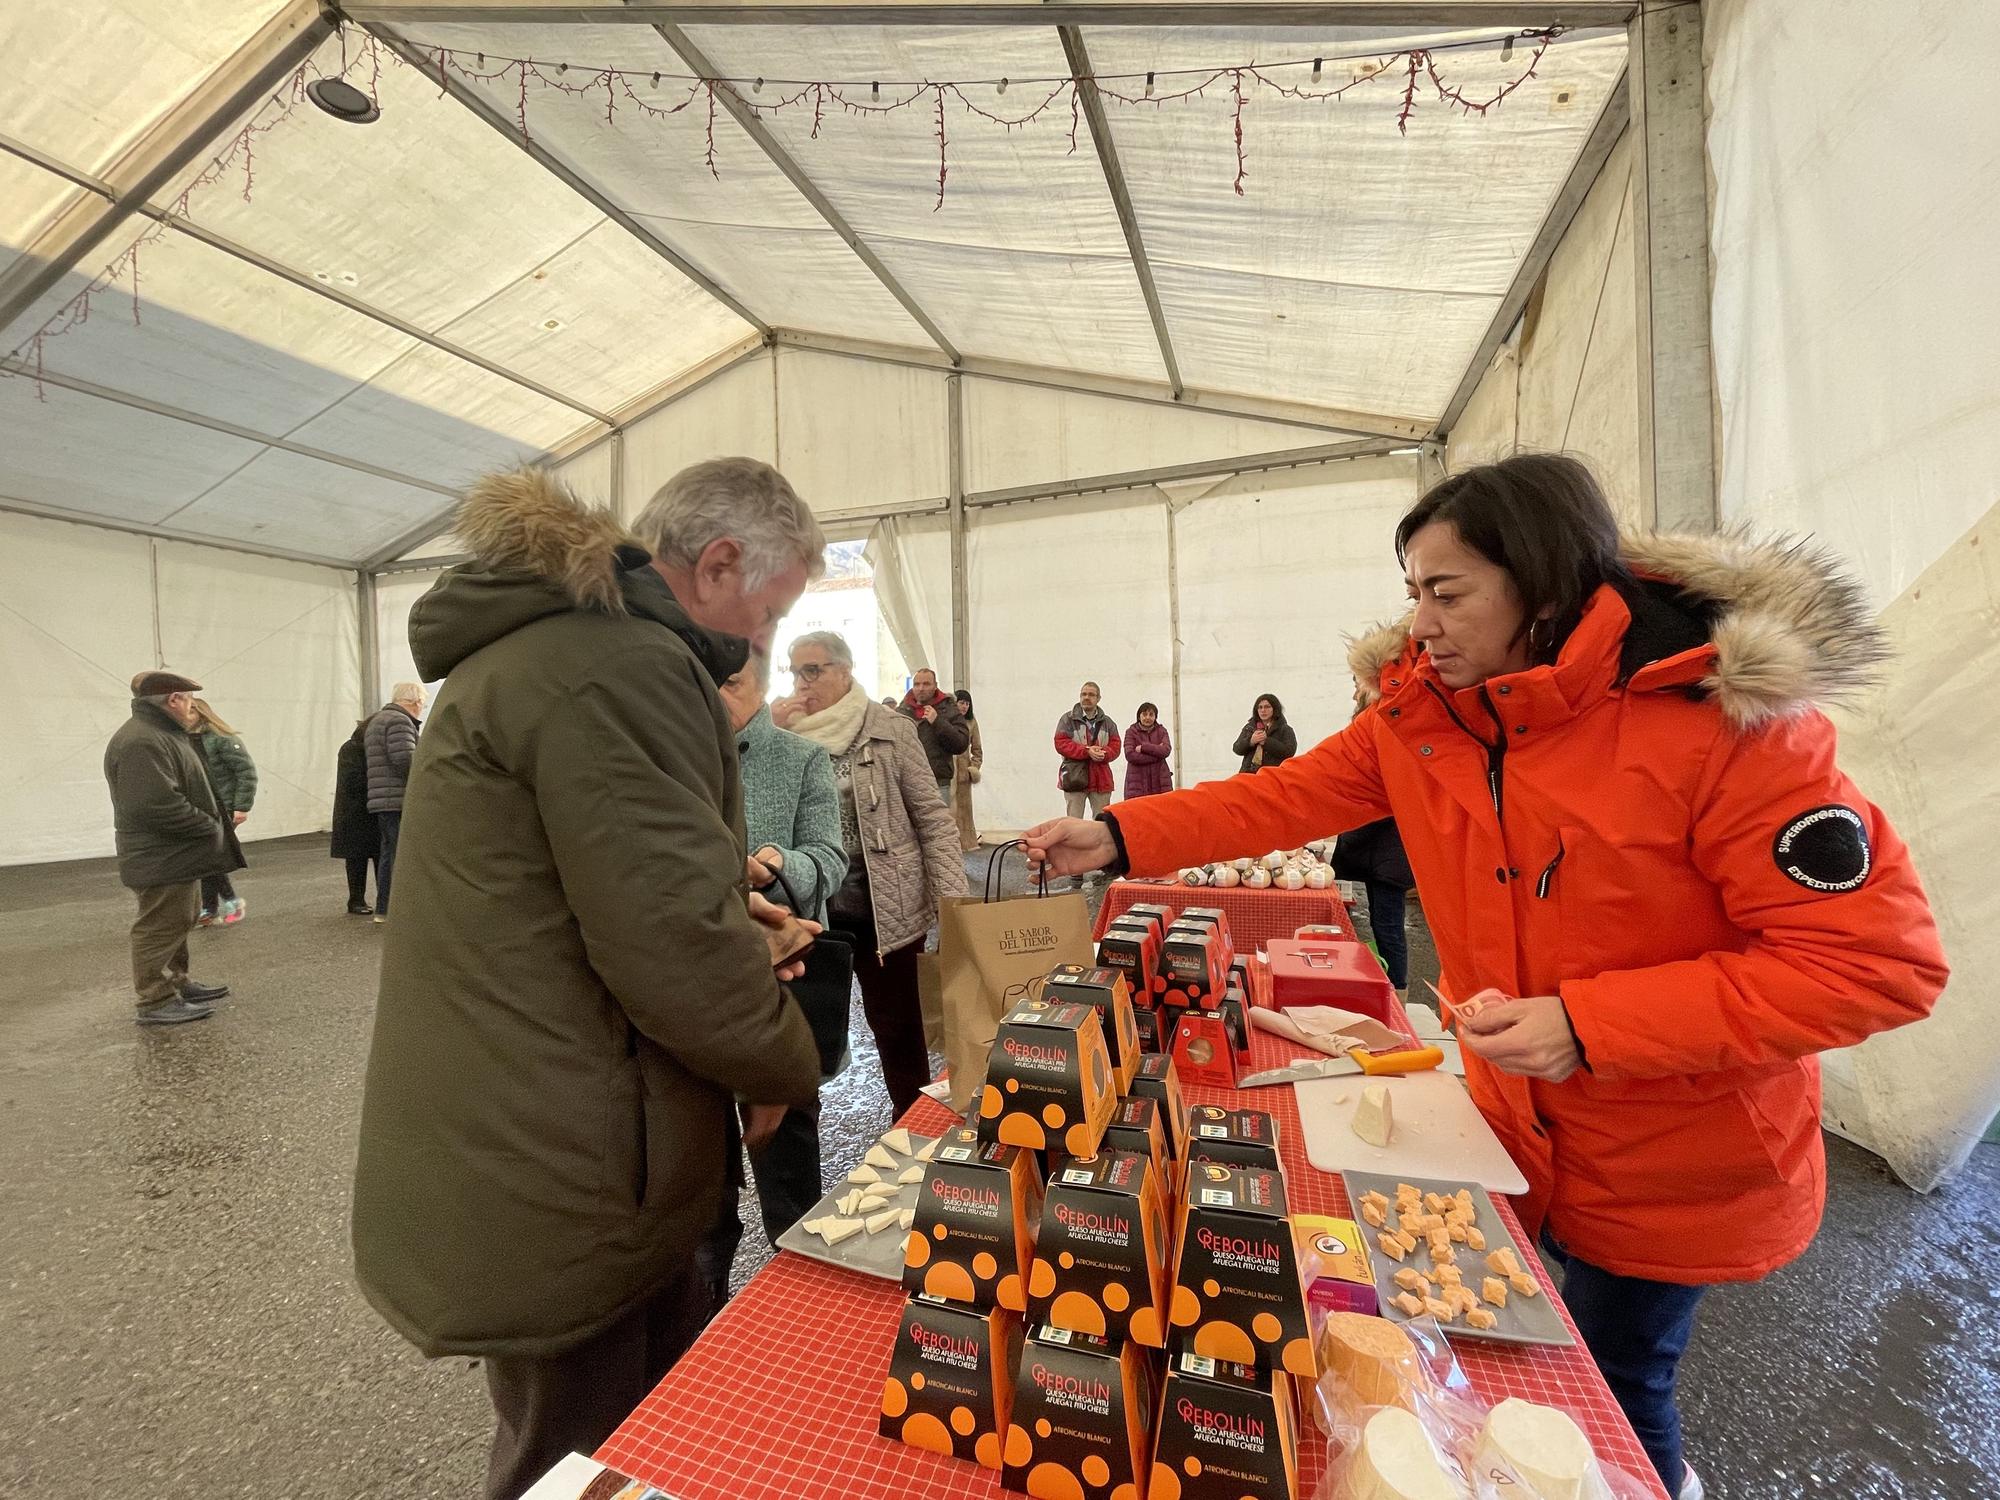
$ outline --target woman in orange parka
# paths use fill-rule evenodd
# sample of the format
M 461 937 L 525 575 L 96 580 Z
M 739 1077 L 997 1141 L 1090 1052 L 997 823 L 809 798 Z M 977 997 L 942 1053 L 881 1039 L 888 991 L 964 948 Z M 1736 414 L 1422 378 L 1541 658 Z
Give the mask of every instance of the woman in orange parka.
M 1732 536 L 1650 536 L 1625 543 L 1589 471 L 1561 456 L 1523 455 L 1445 479 L 1399 525 L 1396 541 L 1414 605 L 1409 632 L 1423 654 L 1380 678 L 1385 696 L 1345 730 L 1277 769 L 1114 807 L 1097 822 L 1061 819 L 1028 832 L 1030 856 L 1060 874 L 1112 866 L 1142 875 L 1315 839 L 1392 814 L 1403 836 L 1442 962 L 1445 994 L 1483 1002 L 1459 1018 L 1469 1089 L 1532 1185 L 1522 1216 L 1565 1261 L 1565 1300 L 1672 1495 L 1701 1494 L 1682 1458 L 1672 1381 L 1705 1285 L 1757 1279 L 1802 1253 L 1820 1225 L 1825 1185 L 1816 1054 L 1926 1015 L 1947 973 L 1925 895 L 1897 833 L 1834 764 L 1835 730 L 1814 703 L 1861 685 L 1884 651 L 1857 589 L 1816 553 Z

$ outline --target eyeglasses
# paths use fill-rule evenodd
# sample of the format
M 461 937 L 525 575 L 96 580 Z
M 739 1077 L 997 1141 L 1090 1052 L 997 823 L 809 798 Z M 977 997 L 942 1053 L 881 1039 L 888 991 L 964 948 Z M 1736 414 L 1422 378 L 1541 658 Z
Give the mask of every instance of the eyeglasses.
M 832 669 L 832 664 L 806 664 L 795 667 L 792 672 L 796 680 L 809 684 L 816 683 L 826 672 Z

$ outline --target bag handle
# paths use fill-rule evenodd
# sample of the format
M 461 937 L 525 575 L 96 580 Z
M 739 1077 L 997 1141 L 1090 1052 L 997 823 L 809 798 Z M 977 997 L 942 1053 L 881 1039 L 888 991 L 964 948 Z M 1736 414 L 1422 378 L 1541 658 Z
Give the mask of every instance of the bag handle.
M 1008 850 L 1021 849 L 1025 861 L 1027 845 L 1023 838 L 997 845 L 989 855 L 982 887 L 982 902 L 990 903 L 1000 899 L 1000 889 L 1004 881 L 1004 860 Z M 1036 894 L 1038 898 L 1049 896 L 1047 868 L 1045 864 L 1038 873 Z
M 775 884 L 784 898 L 785 904 L 789 906 L 795 916 L 804 917 L 804 907 L 781 867 L 757 861 L 772 874 Z

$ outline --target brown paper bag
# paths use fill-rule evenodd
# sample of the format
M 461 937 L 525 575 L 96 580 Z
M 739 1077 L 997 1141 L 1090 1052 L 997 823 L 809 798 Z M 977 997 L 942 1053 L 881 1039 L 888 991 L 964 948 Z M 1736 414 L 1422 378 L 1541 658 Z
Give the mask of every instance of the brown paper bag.
M 987 1056 L 1004 1011 L 1029 993 L 1029 986 L 1059 964 L 1091 962 L 1091 915 L 1080 891 L 1002 900 L 946 899 L 940 913 L 939 959 L 945 1055 L 950 1069 L 950 1106 L 962 1115 L 973 1105 L 984 1082 Z

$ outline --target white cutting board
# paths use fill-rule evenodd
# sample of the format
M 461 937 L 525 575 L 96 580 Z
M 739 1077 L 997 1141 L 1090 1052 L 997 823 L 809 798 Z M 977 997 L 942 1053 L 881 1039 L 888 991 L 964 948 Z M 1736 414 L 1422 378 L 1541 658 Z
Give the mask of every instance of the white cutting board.
M 1358 1171 L 1405 1178 L 1423 1178 L 1476 1183 L 1493 1192 L 1515 1195 L 1527 1192 L 1527 1181 L 1478 1111 L 1462 1083 L 1454 1077 L 1433 1070 L 1372 1080 L 1356 1074 L 1294 1083 L 1308 1158 L 1312 1166 L 1327 1173 Z M 1390 1091 L 1394 1128 L 1389 1145 L 1377 1148 L 1358 1137 L 1351 1128 L 1364 1083 L 1383 1082 Z

